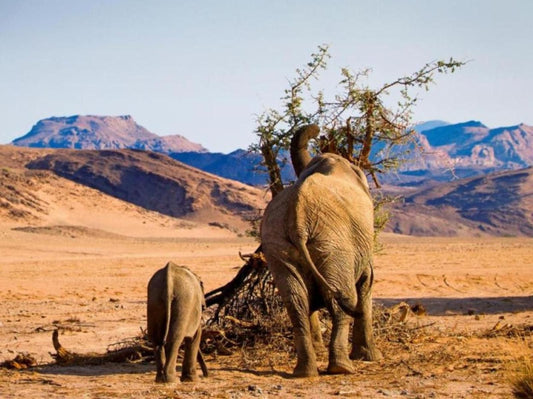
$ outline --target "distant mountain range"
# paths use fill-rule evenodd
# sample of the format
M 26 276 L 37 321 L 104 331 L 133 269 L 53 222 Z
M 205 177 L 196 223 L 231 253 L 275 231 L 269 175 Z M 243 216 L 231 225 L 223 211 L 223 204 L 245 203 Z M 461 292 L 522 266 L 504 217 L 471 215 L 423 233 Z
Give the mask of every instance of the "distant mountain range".
M 381 177 L 382 182 L 397 185 L 416 186 L 432 180 L 446 181 L 504 170 L 514 170 L 527 167 L 533 164 L 533 127 L 522 124 L 514 126 L 491 129 L 476 120 L 452 125 L 443 121 L 430 121 L 414 126 L 418 133 L 417 148 L 422 151 L 413 151 L 410 160 L 396 173 Z M 175 159 L 197 168 L 216 175 L 252 185 L 262 185 L 267 183 L 267 176 L 261 165 L 261 156 L 239 149 L 228 154 L 210 153 L 201 145 L 192 142 L 182 136 L 158 136 L 136 123 L 131 116 L 79 116 L 55 117 L 39 121 L 28 134 L 13 141 L 13 145 L 44 148 L 109 149 L 130 148 L 148 150 L 167 154 Z M 295 178 L 289 160 L 284 163 L 282 171 L 285 182 Z
M 138 149 L 152 151 L 166 154 L 177 160 L 204 171 L 223 177 L 242 182 L 251 185 L 264 185 L 267 181 L 267 176 L 262 167 L 260 155 L 239 149 L 229 154 L 215 153 L 209 153 L 202 145 L 194 143 L 180 135 L 166 136 L 160 136 L 137 124 L 131 116 L 88 116 L 77 115 L 68 117 L 52 117 L 38 121 L 27 134 L 14 140 L 12 144 L 17 146 L 39 148 L 106 149 Z M 287 181 L 295 178 L 290 162 L 282 168 L 282 176 Z
M 112 196 L 169 216 L 190 219 L 219 221 L 236 226 L 236 222 L 252 218 L 265 204 L 265 189 L 249 192 L 230 180 L 258 186 L 266 184 L 267 176 L 261 165 L 261 156 L 241 149 L 227 154 L 213 153 L 181 136 L 158 136 L 139 125 L 129 116 L 73 116 L 47 119 L 38 122 L 29 133 L 13 142 L 17 146 L 46 148 L 41 155 L 24 164 L 26 168 L 49 170 L 60 176 L 97 189 Z M 418 137 L 415 145 L 418 149 L 397 173 L 379 177 L 385 193 L 399 193 L 403 200 L 391 206 L 391 219 L 387 229 L 397 233 L 415 235 L 533 235 L 533 127 L 522 124 L 491 129 L 476 120 L 453 125 L 443 121 L 430 121 L 416 126 Z M 295 179 L 288 156 L 282 152 L 280 159 L 284 181 Z M 25 156 L 14 151 L 4 160 Z M 55 148 L 83 149 L 79 151 L 54 150 Z

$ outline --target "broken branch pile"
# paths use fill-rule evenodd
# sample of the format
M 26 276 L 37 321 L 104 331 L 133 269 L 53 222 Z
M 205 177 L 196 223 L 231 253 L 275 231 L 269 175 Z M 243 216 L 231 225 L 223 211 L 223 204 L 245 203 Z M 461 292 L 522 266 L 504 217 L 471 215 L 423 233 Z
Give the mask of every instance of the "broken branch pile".
M 240 269 L 234 279 L 227 284 L 206 294 L 206 305 L 211 308 L 211 313 L 207 321 L 207 327 L 208 331 L 213 329 L 224 332 L 224 349 L 229 351 L 232 346 L 253 346 L 258 342 L 266 343 L 286 341 L 290 342 L 292 338 L 292 329 L 282 301 L 275 287 L 260 246 L 254 253 L 240 256 L 246 262 Z M 205 353 L 209 353 L 209 348 L 204 348 Z M 219 344 L 217 351 L 221 349 Z M 281 341 L 280 336 L 284 337 Z

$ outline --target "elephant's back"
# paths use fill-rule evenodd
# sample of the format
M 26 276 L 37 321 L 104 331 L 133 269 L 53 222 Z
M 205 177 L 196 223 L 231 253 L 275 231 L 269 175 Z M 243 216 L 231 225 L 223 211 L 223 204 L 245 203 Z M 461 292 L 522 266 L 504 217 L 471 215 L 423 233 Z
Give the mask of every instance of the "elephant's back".
M 168 271 L 168 277 L 171 282 L 170 286 L 172 287 L 171 296 L 171 324 L 179 326 L 184 329 L 185 336 L 192 337 L 196 332 L 201 321 L 203 297 L 203 291 L 198 277 L 189 269 L 185 267 L 172 264 Z
M 157 300 L 165 302 L 170 298 L 172 300 L 176 299 L 189 302 L 196 301 L 201 303 L 201 299 L 203 295 L 201 284 L 197 276 L 186 267 L 177 265 L 172 262 L 168 262 L 166 266 L 159 270 L 153 275 L 148 284 L 148 299 L 153 298 L 153 300 Z
M 346 243 L 352 243 L 358 247 L 362 253 L 372 252 L 374 229 L 373 203 L 371 199 L 363 188 L 341 178 L 329 175 L 314 174 L 309 176 L 299 186 L 295 198 L 294 207 L 290 210 L 288 218 L 296 220 L 297 229 L 291 234 L 293 242 L 302 239 L 306 242 L 312 240 L 317 247 L 334 247 L 338 250 L 345 249 Z
M 366 224 L 373 220 L 373 203 L 365 188 L 358 183 L 354 185 L 354 180 L 341 176 L 317 174 L 309 175 L 298 187 L 295 204 L 302 206 L 308 212 L 313 212 L 318 217 L 323 217 L 327 218 L 332 217 L 334 221 L 336 216 L 345 220 L 356 220 Z
M 202 289 L 199 279 L 190 269 L 170 263 L 170 268 L 168 271 L 168 277 L 171 281 L 172 291 L 172 295 L 175 299 L 185 301 L 195 302 L 201 303 Z

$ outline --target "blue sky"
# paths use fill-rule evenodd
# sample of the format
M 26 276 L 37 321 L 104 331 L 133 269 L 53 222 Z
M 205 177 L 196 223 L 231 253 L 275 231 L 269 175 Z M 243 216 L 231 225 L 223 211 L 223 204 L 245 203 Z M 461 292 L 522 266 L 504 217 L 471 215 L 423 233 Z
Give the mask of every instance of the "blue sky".
M 258 114 L 271 107 L 279 107 L 281 97 L 296 68 L 303 66 L 320 44 L 329 44 L 331 57 L 327 73 L 316 86 L 334 92 L 341 66 L 356 71 L 370 67 L 373 71 L 369 84 L 376 86 L 417 70 L 428 61 L 452 58 L 471 61 L 454 75 L 437 76 L 437 85 L 420 94 L 420 103 L 414 110 L 414 122 L 439 119 L 454 123 L 475 119 L 493 128 L 521 123 L 533 124 L 533 23 L 533 0 L 477 0 L 301 1 L 258 0 L 228 1 L 48 0 L 0 0 L 0 145 L 27 133 L 38 120 L 52 116 L 89 115 L 131 115 L 140 124 L 158 135 L 180 134 L 214 152 L 227 152 L 246 147 L 256 139 L 253 132 Z

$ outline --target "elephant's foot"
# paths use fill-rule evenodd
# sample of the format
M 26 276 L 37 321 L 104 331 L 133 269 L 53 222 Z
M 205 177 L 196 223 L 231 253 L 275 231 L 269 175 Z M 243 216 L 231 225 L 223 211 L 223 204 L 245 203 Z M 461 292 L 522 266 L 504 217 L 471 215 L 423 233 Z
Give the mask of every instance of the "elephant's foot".
M 378 349 L 373 346 L 363 347 L 356 347 L 354 346 L 350 354 L 350 359 L 354 360 L 373 361 L 380 361 L 383 357 L 381 353 Z
M 301 378 L 312 377 L 318 376 L 318 369 L 315 363 L 315 365 L 308 364 L 304 365 L 297 364 L 293 372 L 293 377 L 297 378 Z
M 188 375 L 182 375 L 180 380 L 182 381 L 180 382 L 194 382 L 198 380 L 198 379 L 197 375 L 193 374 L 192 375 L 186 374 Z
M 163 373 L 161 374 L 157 374 L 156 376 L 156 380 L 154 380 L 158 383 L 172 383 L 176 382 L 176 376 L 173 374 L 169 374 Z
M 351 363 L 339 362 L 333 362 L 328 365 L 327 372 L 329 374 L 352 374 L 354 373 L 354 369 Z

